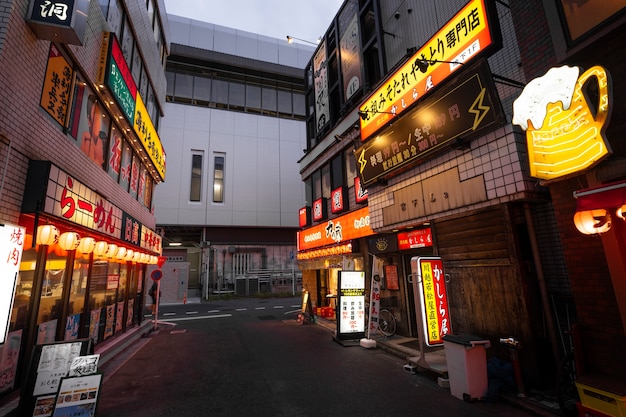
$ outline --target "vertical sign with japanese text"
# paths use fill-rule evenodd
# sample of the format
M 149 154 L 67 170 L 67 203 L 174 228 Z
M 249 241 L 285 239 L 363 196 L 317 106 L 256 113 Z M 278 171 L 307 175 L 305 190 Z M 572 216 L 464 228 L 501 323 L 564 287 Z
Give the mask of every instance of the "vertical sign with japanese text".
M 24 242 L 25 229 L 21 227 L 12 225 L 0 225 L 0 261 L 2 265 L 0 269 L 0 344 L 5 343 L 9 326 L 10 319 L 13 302 L 15 287 L 18 277 Z
M 451 332 L 450 319 L 446 287 L 445 276 L 441 257 L 413 257 L 411 261 L 413 273 L 417 275 L 417 280 L 413 280 L 419 288 L 419 296 L 421 304 L 422 318 L 425 334 L 425 341 L 428 346 L 435 346 L 443 344 L 443 336 Z
M 340 271 L 338 278 L 338 318 L 337 335 L 338 339 L 359 339 L 365 336 L 365 271 Z
M 72 68 L 69 63 L 61 53 L 55 44 L 51 42 L 50 47 L 43 88 L 40 103 L 41 107 L 63 127 L 67 127 L 67 119 L 70 101 L 70 91 L 74 77 Z
M 320 45 L 314 57 L 313 63 L 314 67 L 314 83 L 315 105 L 315 111 L 317 124 L 317 129 L 318 133 L 330 120 L 327 69 L 326 46 L 325 41 L 320 44 Z

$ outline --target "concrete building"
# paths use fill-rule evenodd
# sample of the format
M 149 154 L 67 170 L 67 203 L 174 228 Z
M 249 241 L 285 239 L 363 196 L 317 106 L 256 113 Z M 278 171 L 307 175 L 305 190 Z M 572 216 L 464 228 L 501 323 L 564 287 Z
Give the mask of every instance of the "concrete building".
M 170 15 L 171 50 L 166 69 L 168 83 L 166 113 L 159 130 L 168 153 L 168 178 L 155 194 L 155 216 L 164 240 L 164 254 L 169 260 L 164 266 L 163 301 L 174 301 L 201 295 L 205 298 L 216 292 L 236 293 L 241 295 L 273 291 L 293 291 L 295 287 L 295 238 L 298 225 L 297 212 L 304 204 L 304 187 L 300 180 L 298 162 L 306 145 L 303 70 L 313 51 L 312 47 L 208 23 Z
M 147 264 L 154 263 L 161 252 L 161 237 L 156 234 L 152 192 L 165 178 L 165 155 L 157 131 L 164 109 L 166 84 L 164 65 L 168 50 L 168 28 L 163 0 L 58 1 L 12 0 L 0 4 L 0 182 L 0 219 L 2 234 L 0 361 L 0 397 L 8 396 L 20 387 L 27 415 L 43 390 L 33 391 L 29 364 L 33 347 L 51 344 L 69 347 L 63 352 L 77 354 L 70 344 L 76 343 L 84 354 L 143 323 Z M 72 357 L 58 357 L 71 362 Z

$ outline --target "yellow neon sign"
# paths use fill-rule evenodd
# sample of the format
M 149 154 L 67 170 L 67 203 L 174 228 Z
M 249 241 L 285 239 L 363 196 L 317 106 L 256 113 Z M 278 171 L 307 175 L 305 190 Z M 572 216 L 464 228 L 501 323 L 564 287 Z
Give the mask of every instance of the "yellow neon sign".
M 580 70 L 576 67 L 553 68 L 542 77 L 536 78 L 527 85 L 519 98 L 515 101 L 513 123 L 519 125 L 526 130 L 527 143 L 531 175 L 537 178 L 548 180 L 559 178 L 588 168 L 597 163 L 611 152 L 610 146 L 604 134 L 610 113 L 611 99 L 611 87 L 609 74 L 603 67 L 593 66 L 578 77 Z M 599 100 L 596 115 L 591 109 L 596 105 L 590 105 L 583 89 L 586 83 L 594 78 L 597 83 Z

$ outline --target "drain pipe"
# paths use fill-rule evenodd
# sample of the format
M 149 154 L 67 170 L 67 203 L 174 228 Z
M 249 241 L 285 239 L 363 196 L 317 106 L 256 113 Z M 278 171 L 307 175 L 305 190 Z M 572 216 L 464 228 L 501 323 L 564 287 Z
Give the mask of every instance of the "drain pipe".
M 532 215 L 529 203 L 524 203 L 524 212 L 532 250 L 533 256 L 540 292 L 542 304 L 546 321 L 547 330 L 552 350 L 553 358 L 556 364 L 559 362 L 559 356 L 558 345 L 556 337 L 554 322 L 550 305 L 548 293 L 542 266 L 537 241 Z

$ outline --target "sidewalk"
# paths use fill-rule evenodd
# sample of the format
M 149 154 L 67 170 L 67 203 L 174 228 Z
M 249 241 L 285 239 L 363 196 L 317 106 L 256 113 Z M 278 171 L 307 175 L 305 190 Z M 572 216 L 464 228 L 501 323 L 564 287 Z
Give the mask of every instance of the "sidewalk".
M 424 348 L 424 356 L 422 360 L 419 347 L 418 339 L 395 335 L 390 337 L 380 336 L 372 337 L 376 342 L 376 347 L 393 355 L 405 360 L 409 366 L 404 368 L 428 373 L 432 376 L 437 378 L 440 386 L 444 387 L 448 377 L 447 365 L 444 348 Z M 540 417 L 551 417 L 560 416 L 559 406 L 556 402 L 545 398 L 541 395 L 534 396 L 520 397 L 513 394 L 500 393 L 498 398 L 516 408 L 521 409 Z M 315 315 L 316 324 L 324 327 L 332 332 L 336 332 L 336 322 Z

